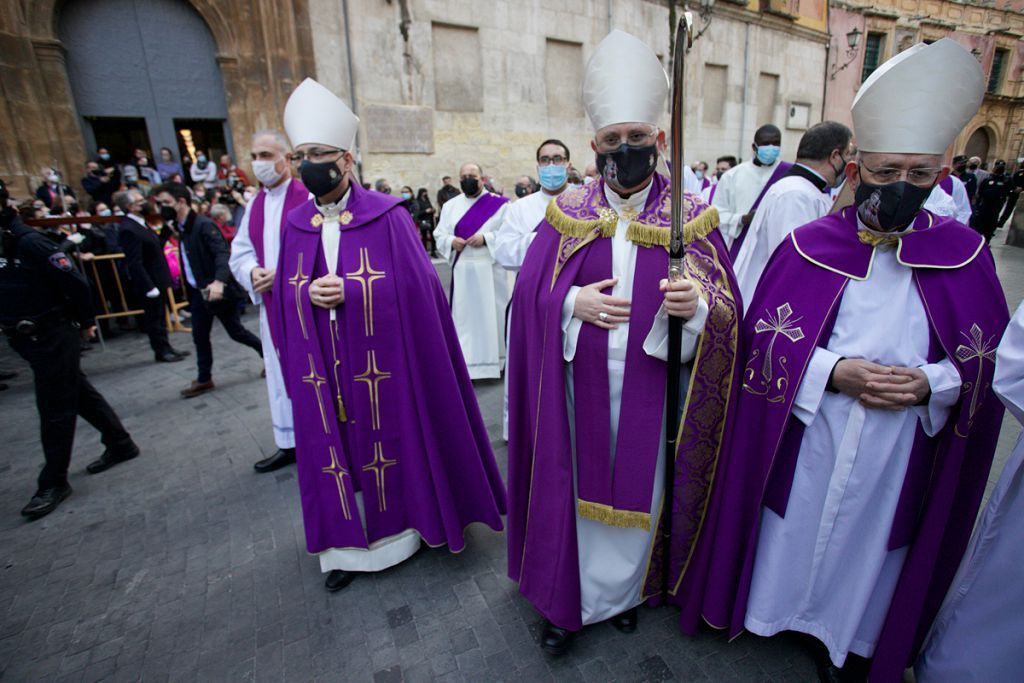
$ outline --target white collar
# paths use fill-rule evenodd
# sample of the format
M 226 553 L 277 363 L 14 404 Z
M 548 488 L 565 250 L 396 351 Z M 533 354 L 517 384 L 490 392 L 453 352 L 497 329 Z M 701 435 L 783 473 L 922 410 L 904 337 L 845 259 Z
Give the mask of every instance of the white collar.
M 144 219 L 134 214 L 128 213 L 127 216 L 128 217 L 136 222 L 140 225 L 148 228 L 148 226 Z
M 315 206 L 320 213 L 327 219 L 337 219 L 340 213 L 346 209 L 348 200 L 351 193 L 351 185 L 337 202 L 324 205 L 319 203 L 319 200 L 315 200 Z
M 286 193 L 291 181 L 290 175 L 285 181 L 272 188 L 263 187 L 268 196 L 278 198 Z
M 653 179 L 641 190 L 634 193 L 627 198 L 623 198 L 619 195 L 606 183 L 604 187 L 605 196 L 610 205 L 615 211 L 621 215 L 624 210 L 631 209 L 638 213 L 642 212 L 647 200 L 650 190 L 654 183 Z

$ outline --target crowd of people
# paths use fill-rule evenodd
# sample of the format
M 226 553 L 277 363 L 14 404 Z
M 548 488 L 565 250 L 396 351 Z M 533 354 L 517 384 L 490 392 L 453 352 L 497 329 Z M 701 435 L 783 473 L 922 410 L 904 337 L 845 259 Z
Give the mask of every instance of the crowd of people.
M 726 156 L 673 171 L 663 163 L 670 141 L 659 127 L 670 87 L 658 57 L 637 37 L 614 30 L 597 46 L 583 74 L 582 103 L 593 128 L 592 155 L 579 173 L 565 142 L 549 137 L 535 148 L 536 174 L 517 177 L 512 202 L 472 159 L 443 181 L 434 206 L 427 189 L 358 180 L 353 152 L 359 120 L 340 97 L 308 78 L 286 102 L 282 132 L 262 130 L 250 142 L 254 185 L 226 154 L 216 166 L 202 153 L 184 170 L 166 149 L 153 169 L 144 150 L 118 167 L 101 148 L 82 182 L 95 204 L 123 220 L 51 239 L 3 215 L 27 271 L 0 270 L 4 298 L 40 299 L 41 315 L 24 308 L 0 315 L 2 327 L 42 381 L 73 384 L 75 397 L 40 402 L 46 465 L 25 516 L 48 515 L 70 494 L 67 472 L 76 411 L 101 431 L 107 451 L 88 468 L 93 474 L 138 456 L 140 449 L 85 377 L 70 346 L 94 327 L 88 285 L 72 261 L 103 250 L 119 250 L 157 361 L 181 361 L 186 354 L 169 346 L 162 319 L 176 271 L 188 296 L 198 374 L 181 393 L 187 399 L 214 390 L 210 329 L 216 317 L 232 338 L 263 356 L 276 452 L 253 463 L 258 473 L 296 465 L 308 551 L 318 558 L 328 592 L 407 560 L 425 543 L 460 552 L 470 523 L 507 533 L 508 575 L 545 620 L 538 644 L 553 656 L 563 655 L 586 626 L 606 621 L 624 634 L 636 631 L 640 604 L 676 606 L 683 633 L 710 626 L 768 637 L 790 630 L 810 637 L 821 681 L 898 681 L 912 664 L 920 681 L 1013 679 L 1017 675 L 1024 590 L 1012 579 L 1024 552 L 1015 529 L 1024 448 L 1017 447 L 969 545 L 1006 405 L 1020 417 L 1024 307 L 1011 319 L 987 244 L 1012 213 L 1024 184 L 1024 170 L 945 154 L 980 105 L 985 83 L 975 57 L 949 39 L 905 50 L 864 82 L 853 104 L 853 127 L 825 120 L 804 131 L 792 162 L 781 159 L 782 131 L 769 122 L 755 130 L 748 162 Z M 500 475 L 471 382 L 505 377 L 503 428 L 508 445 L 508 481 Z M 25 216 L 74 214 L 74 191 L 49 171 Z M 261 305 L 259 336 L 244 329 L 238 311 L 243 301 Z M 443 291 L 433 256 L 451 266 L 451 289 Z M 43 359 L 60 351 L 61 369 L 44 368 Z M 54 304 L 43 296 L 60 289 L 74 293 Z M 683 246 L 670 254 L 676 229 Z

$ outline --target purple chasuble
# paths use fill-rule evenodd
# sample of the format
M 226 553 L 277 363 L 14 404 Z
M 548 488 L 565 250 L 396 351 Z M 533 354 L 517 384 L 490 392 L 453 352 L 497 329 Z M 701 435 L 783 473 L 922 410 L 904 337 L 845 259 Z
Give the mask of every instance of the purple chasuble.
M 929 363 L 948 357 L 963 378 L 962 392 L 942 431 L 931 439 L 918 427 L 886 549 L 909 549 L 872 660 L 871 681 L 901 681 L 903 669 L 911 663 L 949 587 L 968 540 L 987 480 L 1004 409 L 991 390 L 995 347 L 1010 317 L 989 250 L 980 235 L 953 220 L 922 211 L 914 221 L 914 231 L 900 238 L 896 258 L 910 269 L 929 321 L 931 337 Z M 814 349 L 828 342 L 847 282 L 869 276 L 875 248 L 858 240 L 855 206 L 794 230 L 771 257 L 743 323 L 743 380 L 735 420 L 743 429 L 732 431 L 707 517 L 712 542 L 698 547 L 694 561 L 704 582 L 703 590 L 691 592 L 681 614 L 684 630 L 695 633 L 701 618 L 733 635 L 742 632 L 753 569 L 762 506 L 785 517 L 804 427 L 790 412 Z
M 490 193 L 485 190 L 461 218 L 456 225 L 454 231 L 455 236 L 465 240 L 471 237 L 508 201 L 506 197 Z
M 792 166 L 790 162 L 779 161 L 776 168 L 770 176 L 756 199 L 747 213 L 755 212 L 766 193 L 776 182 L 785 176 Z M 734 262 L 744 241 L 750 225 L 745 225 L 730 247 L 729 250 L 730 259 Z
M 431 547 L 447 544 L 455 553 L 464 547 L 464 528 L 477 521 L 500 531 L 506 495 L 436 272 L 425 255 L 409 215 L 396 198 L 367 191 L 352 182 L 347 209 L 339 215 L 340 237 L 337 272 L 344 280 L 344 299 L 334 322 L 328 310 L 310 305 L 308 283 L 327 273 L 320 232 L 323 217 L 310 199 L 288 214 L 278 265 L 280 289 L 274 300 L 284 381 L 292 402 L 295 426 L 297 466 L 308 551 L 315 554 L 329 549 L 367 548 L 370 543 L 413 527 Z M 366 518 L 365 534 L 356 506 L 355 491 L 362 491 Z
M 953 182 L 952 177 L 953 176 L 949 175 L 940 182 L 939 184 L 943 191 L 951 197 L 953 196 Z
M 510 335 L 510 365 L 518 370 L 509 377 L 509 490 L 508 545 L 509 577 L 520 583 L 520 592 L 546 617 L 562 628 L 581 629 L 581 605 L 576 524 L 576 498 L 582 516 L 615 526 L 656 529 L 643 598 L 657 598 L 661 590 L 660 519 L 650 520 L 654 475 L 662 438 L 667 364 L 644 354 L 642 346 L 663 300 L 657 284 L 667 273 L 671 198 L 668 180 L 656 174 L 645 208 L 628 226 L 627 239 L 638 244 L 617 443 L 611 443 L 607 332 L 591 324 L 582 326 L 573 363 L 575 411 L 568 413 L 560 311 L 569 287 L 611 278 L 611 238 L 619 219 L 606 202 L 603 179 L 562 194 L 550 205 L 517 279 Z M 698 196 L 687 193 L 684 215 L 687 222 L 686 273 L 711 308 L 695 359 L 689 387 L 682 388 L 683 421 L 676 459 L 670 593 L 679 589 L 692 546 L 699 535 L 726 421 L 739 378 L 736 370 L 738 327 L 742 307 L 717 226 L 717 213 Z M 576 471 L 578 490 L 574 491 L 569 419 L 574 420 Z
M 254 199 L 248 225 L 250 238 L 259 266 L 263 268 L 268 267 L 265 261 L 264 244 L 266 188 L 262 188 Z M 308 191 L 300 181 L 292 178 L 287 189 L 281 215 L 281 224 L 278 228 L 279 232 L 283 232 L 283 227 L 291 210 L 297 207 L 307 200 L 309 195 Z M 273 299 L 274 287 L 261 293 L 262 305 L 269 322 L 272 318 L 273 312 Z M 271 335 L 275 348 L 279 347 L 274 325 L 270 324 Z M 275 273 L 275 285 L 282 286 L 278 282 Z

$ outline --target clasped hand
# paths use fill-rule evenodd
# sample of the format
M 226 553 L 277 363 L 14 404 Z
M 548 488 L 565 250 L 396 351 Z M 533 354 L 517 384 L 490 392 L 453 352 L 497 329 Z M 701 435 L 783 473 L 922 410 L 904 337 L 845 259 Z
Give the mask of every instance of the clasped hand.
M 899 411 L 922 402 L 929 395 L 930 387 L 926 374 L 919 368 L 880 365 L 863 359 L 843 359 L 836 364 L 832 376 L 832 384 L 840 392 L 856 399 L 865 407 L 872 408 Z
M 313 281 L 309 287 L 309 296 L 312 304 L 322 308 L 329 309 L 335 308 L 344 302 L 344 281 L 336 275 L 329 274 Z
M 255 293 L 262 293 L 270 290 L 272 286 L 276 270 L 259 267 L 254 267 L 251 272 L 252 285 Z
M 617 329 L 618 325 L 629 322 L 630 300 L 603 294 L 601 290 L 612 287 L 617 283 L 618 278 L 610 278 L 580 288 L 576 298 L 573 313 L 574 317 L 607 330 Z M 699 298 L 696 287 L 690 280 L 682 279 L 671 283 L 663 278 L 659 284 L 659 290 L 664 294 L 663 307 L 669 315 L 686 319 L 692 319 L 698 311 Z

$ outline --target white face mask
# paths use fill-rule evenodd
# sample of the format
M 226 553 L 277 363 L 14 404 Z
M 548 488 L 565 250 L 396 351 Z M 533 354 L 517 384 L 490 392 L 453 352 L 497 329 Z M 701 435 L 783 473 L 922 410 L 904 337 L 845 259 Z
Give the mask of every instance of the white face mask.
M 272 186 L 279 182 L 283 176 L 283 172 L 279 172 L 274 168 L 277 162 L 265 160 L 254 160 L 252 164 L 253 171 L 257 179 L 266 186 Z

